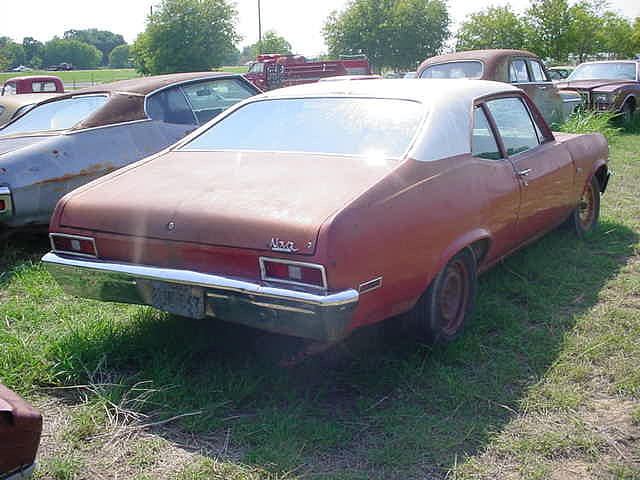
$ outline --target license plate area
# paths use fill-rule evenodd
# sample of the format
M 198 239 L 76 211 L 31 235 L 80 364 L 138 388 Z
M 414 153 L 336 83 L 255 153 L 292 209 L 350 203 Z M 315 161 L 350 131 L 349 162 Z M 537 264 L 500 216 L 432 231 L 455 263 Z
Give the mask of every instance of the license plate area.
M 204 298 L 204 293 L 202 288 L 193 286 L 168 283 L 156 281 L 151 281 L 152 293 L 152 306 L 158 309 L 175 315 L 192 318 L 200 319 L 205 317 Z

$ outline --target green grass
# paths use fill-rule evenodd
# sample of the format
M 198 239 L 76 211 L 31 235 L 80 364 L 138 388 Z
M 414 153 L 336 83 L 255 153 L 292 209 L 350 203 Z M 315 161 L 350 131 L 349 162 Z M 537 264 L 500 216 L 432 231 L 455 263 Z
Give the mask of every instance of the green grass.
M 119 468 L 123 478 L 363 479 L 457 478 L 548 478 L 554 472 L 586 471 L 585 478 L 638 478 L 640 374 L 640 183 L 640 135 L 622 133 L 611 141 L 611 168 L 616 172 L 602 200 L 601 227 L 582 241 L 561 230 L 551 233 L 481 277 L 476 312 L 471 326 L 461 339 L 447 346 L 416 345 L 408 339 L 388 338 L 374 328 L 362 332 L 338 348 L 285 371 L 277 362 L 299 348 L 301 342 L 216 321 L 195 321 L 170 316 L 145 307 L 118 305 L 71 298 L 62 292 L 37 260 L 47 249 L 46 239 L 16 236 L 0 254 L 0 380 L 44 408 L 46 423 L 64 416 L 64 425 L 46 439 L 41 450 L 41 478 L 72 478 L 85 465 L 110 477 Z M 113 452 L 105 438 L 119 438 L 119 451 Z M 152 439 L 144 441 L 136 436 L 143 432 Z M 48 407 L 53 401 L 62 411 Z
M 3 83 L 6 79 L 17 76 L 32 75 L 52 75 L 57 76 L 67 85 L 73 86 L 76 83 L 103 83 L 132 78 L 141 76 L 133 69 L 98 69 L 94 70 L 51 71 L 42 70 L 26 72 L 10 72 L 0 73 L 0 83 Z

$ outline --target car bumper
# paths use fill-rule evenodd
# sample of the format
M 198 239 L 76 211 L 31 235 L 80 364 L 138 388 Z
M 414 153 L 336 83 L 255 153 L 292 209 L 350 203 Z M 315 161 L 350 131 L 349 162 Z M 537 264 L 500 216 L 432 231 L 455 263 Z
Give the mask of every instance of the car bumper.
M 195 318 L 208 317 L 217 317 L 224 320 L 274 332 L 322 341 L 336 341 L 344 336 L 359 298 L 358 292 L 353 289 L 324 294 L 286 288 L 268 286 L 240 279 L 185 270 L 162 268 L 81 258 L 49 252 L 42 259 L 50 272 L 67 293 L 82 297 L 114 302 L 149 305 L 174 314 Z M 180 289 L 173 298 L 170 288 Z M 196 307 L 184 307 L 188 304 Z
M 35 464 L 31 464 L 31 465 L 20 469 L 11 473 L 6 476 L 2 476 L 5 475 L 0 473 L 0 480 L 22 480 L 31 479 L 34 470 Z

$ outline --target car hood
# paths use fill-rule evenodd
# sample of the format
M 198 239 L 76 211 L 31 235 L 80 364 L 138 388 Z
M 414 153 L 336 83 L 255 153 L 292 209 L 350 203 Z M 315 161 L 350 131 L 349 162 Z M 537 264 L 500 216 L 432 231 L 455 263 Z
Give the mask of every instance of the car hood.
M 604 88 L 616 88 L 621 85 L 633 83 L 638 83 L 627 80 L 616 80 L 596 79 L 594 80 L 563 81 L 555 84 L 558 89 L 564 89 L 588 91 Z
M 8 136 L 4 137 L 0 136 L 0 157 L 5 154 L 39 143 L 44 142 L 52 138 L 52 135 L 33 135 L 29 136 Z
M 386 175 L 398 164 L 394 161 L 367 162 L 365 158 L 353 156 L 272 152 L 187 152 L 173 151 L 131 169 L 113 174 L 68 198 L 60 217 L 61 226 L 142 237 L 265 250 L 275 247 L 295 248 L 300 254 L 314 254 L 319 229 L 324 221 Z

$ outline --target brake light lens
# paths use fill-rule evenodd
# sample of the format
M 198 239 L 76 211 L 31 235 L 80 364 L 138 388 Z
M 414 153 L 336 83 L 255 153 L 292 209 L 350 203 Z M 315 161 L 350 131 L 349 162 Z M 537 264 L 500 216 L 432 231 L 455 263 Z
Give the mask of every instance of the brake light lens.
M 83 256 L 97 257 L 97 251 L 94 238 L 62 234 L 50 234 L 51 243 L 53 251 L 58 252 Z
M 325 268 L 321 265 L 292 261 L 277 259 L 270 259 L 262 257 L 260 259 L 262 279 L 266 281 L 273 281 L 305 286 L 309 286 L 321 288 L 327 288 Z
M 4 199 L 0 199 L 0 213 L 2 213 L 6 211 L 7 209 L 7 203 Z

